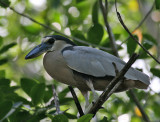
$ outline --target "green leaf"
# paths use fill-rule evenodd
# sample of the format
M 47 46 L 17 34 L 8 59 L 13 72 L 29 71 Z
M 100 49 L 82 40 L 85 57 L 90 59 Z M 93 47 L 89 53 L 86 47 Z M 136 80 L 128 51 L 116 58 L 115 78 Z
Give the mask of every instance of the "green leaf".
M 20 82 L 21 84 L 21 86 L 25 93 L 30 96 L 31 88 L 32 90 L 33 86 L 37 84 L 36 81 L 28 78 L 22 78 Z
M 150 70 L 153 74 L 154 75 L 160 78 L 160 69 L 152 68 Z
M 108 121 L 106 116 L 104 116 L 104 118 L 99 122 L 110 122 Z
M 66 113 L 65 111 L 64 115 L 66 115 L 68 119 L 77 119 L 77 116 L 69 113 Z
M 8 62 L 8 59 L 6 58 L 2 58 L 4 59 L 0 59 L 0 65 L 2 65 Z
M 68 87 L 66 88 L 58 94 L 59 99 L 60 99 L 64 98 L 69 91 Z
M 156 0 L 155 2 L 156 6 L 156 9 L 160 9 L 160 0 Z
M 135 51 L 137 44 L 132 38 L 129 38 L 127 42 L 127 52 L 129 53 L 130 57 Z M 136 36 L 135 36 L 136 38 L 138 37 Z
M 0 70 L 0 78 L 5 78 L 5 70 Z
M 14 102 L 12 109 L 0 120 L 2 121 L 6 119 L 16 111 L 16 109 L 22 105 L 22 102 L 16 102 L 15 104 Z
M 1 48 L 0 50 L 0 54 L 1 54 L 7 51 L 11 48 L 17 44 L 13 42 L 14 43 L 11 43 L 7 45 L 3 46 L 2 50 Z
M 34 86 L 31 90 L 31 96 L 33 104 L 35 105 L 39 104 L 42 100 L 44 96 L 45 88 L 45 84 L 43 83 L 39 84 L 34 85 Z
M 12 102 L 10 101 L 4 101 L 0 103 L 0 122 L 2 118 L 11 110 L 12 106 Z
M 68 122 L 68 119 L 65 115 L 61 114 L 59 115 L 57 115 L 52 118 L 52 122 Z
M 0 6 L 4 8 L 5 8 L 9 7 L 10 3 L 10 1 L 8 0 L 0 0 Z
M 9 86 L 10 82 L 10 80 L 9 79 L 1 78 L 0 79 L 0 86 Z
M 0 47 L 3 43 L 3 39 L 0 35 Z
M 63 98 L 59 99 L 59 101 L 61 105 L 65 105 L 73 101 L 73 98 L 69 97 L 65 98 Z
M 77 122 L 90 122 L 91 118 L 92 120 L 93 114 L 85 114 L 87 115 L 83 115 L 83 116 L 79 118 Z
M 154 45 L 153 42 L 152 42 L 148 40 L 143 40 L 142 45 L 148 50 Z
M 99 44 L 101 41 L 104 33 L 102 25 L 98 24 L 96 24 L 90 28 L 87 34 L 88 36 L 88 41 L 94 44 Z
M 97 0 L 93 6 L 92 11 L 92 20 L 94 24 L 97 24 L 98 22 L 98 2 Z
M 86 39 L 82 31 L 80 31 L 76 29 L 72 30 L 71 32 L 73 36 L 85 41 L 86 41 Z M 75 41 L 76 44 L 80 46 L 87 46 L 87 45 L 77 41 Z
M 157 43 L 157 42 L 151 35 L 147 34 L 143 34 L 143 36 L 145 39 L 150 41 L 156 45 Z

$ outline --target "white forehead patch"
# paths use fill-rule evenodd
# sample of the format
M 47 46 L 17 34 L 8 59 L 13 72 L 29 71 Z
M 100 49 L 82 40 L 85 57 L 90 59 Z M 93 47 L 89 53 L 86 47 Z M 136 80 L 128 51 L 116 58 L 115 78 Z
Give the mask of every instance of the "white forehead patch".
M 52 38 L 53 37 L 43 37 L 42 39 L 42 43 L 43 43 Z

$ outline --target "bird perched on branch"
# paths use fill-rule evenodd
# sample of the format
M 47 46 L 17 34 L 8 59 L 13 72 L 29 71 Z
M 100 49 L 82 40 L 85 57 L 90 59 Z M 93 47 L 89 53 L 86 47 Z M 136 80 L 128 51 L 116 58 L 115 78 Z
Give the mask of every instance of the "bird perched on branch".
M 55 35 L 51 36 L 48 36 L 44 37 L 42 43 L 33 49 L 26 55 L 25 59 L 31 59 L 36 57 L 44 53 L 46 53 L 43 59 L 43 64 L 45 69 L 50 76 L 56 80 L 65 84 L 77 87 L 82 93 L 84 96 L 86 101 L 86 105 L 90 104 L 89 103 L 88 98 L 88 91 L 92 90 L 95 100 L 96 98 L 96 94 L 95 90 L 103 91 L 113 78 L 116 76 L 115 67 L 116 66 L 117 70 L 119 71 L 123 68 L 126 63 L 119 58 L 116 57 L 106 52 L 93 48 L 85 46 L 78 46 L 76 45 L 70 40 L 69 39 L 59 35 Z M 145 74 L 131 67 L 124 76 L 125 78 L 123 82 L 116 91 L 117 92 L 128 90 L 128 89 L 133 88 L 146 89 L 150 83 L 149 81 L 149 77 Z M 115 65 L 115 66 L 114 67 L 113 62 Z

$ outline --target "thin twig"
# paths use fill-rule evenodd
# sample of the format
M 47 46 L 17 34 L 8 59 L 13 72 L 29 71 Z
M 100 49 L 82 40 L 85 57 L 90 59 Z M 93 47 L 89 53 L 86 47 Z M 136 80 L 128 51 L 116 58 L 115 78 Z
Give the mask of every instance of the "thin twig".
M 107 17 L 108 13 L 108 2 L 109 1 L 105 0 L 106 4 L 105 2 L 105 8 L 102 1 L 103 0 L 99 0 L 100 7 L 103 15 L 105 25 L 108 33 L 112 48 L 113 54 L 116 56 L 120 56 L 118 55 L 117 46 L 115 42 L 115 38 L 112 32 L 110 25 L 109 25 Z
M 84 44 L 89 45 L 94 47 L 98 47 L 98 48 L 106 51 L 110 51 L 112 49 L 104 47 L 93 44 L 90 43 L 80 39 L 76 37 L 70 36 L 67 35 L 61 32 L 46 25 L 39 22 L 28 15 L 27 15 L 23 13 L 21 13 L 17 11 L 12 7 L 9 7 L 10 9 L 19 15 L 20 15 L 30 20 L 35 23 L 40 25 L 45 28 L 57 33 L 62 35 L 66 37 L 81 43 Z M 0 1 L 3 5 L 5 3 L 3 3 Z
M 141 111 L 141 113 L 144 113 L 142 115 L 144 120 L 149 120 L 149 119 L 146 113 L 145 112 L 142 107 L 141 104 L 139 103 L 138 99 L 132 90 L 129 90 L 129 92 L 131 93 L 131 98 L 132 98 L 139 109 Z M 128 32 L 129 31 L 128 28 L 125 26 L 125 24 L 123 23 L 123 20 L 121 19 L 120 13 L 117 11 L 117 3 L 116 3 L 117 1 L 115 0 L 116 13 L 117 13 L 117 15 L 120 22 L 122 21 L 122 23 L 121 24 L 124 25 L 123 27 L 125 28 L 126 31 Z M 130 35 L 133 38 L 135 37 L 129 32 Z M 136 27 L 139 28 L 140 27 L 140 25 Z M 137 40 L 134 40 L 139 43 Z M 141 22 L 141 24 L 144 22 Z M 145 19 L 143 21 L 145 21 Z M 126 28 L 128 29 L 126 30 Z M 151 9 L 150 12 L 152 9 Z M 149 121 L 146 121 L 149 122 Z M 153 7 L 153 6 L 152 6 Z M 147 18 L 147 17 L 146 18 Z M 121 21 L 120 20 L 121 20 Z M 123 23 L 123 24 L 122 23 Z M 128 31 L 127 30 L 128 30 Z M 141 44 L 140 44 L 141 45 Z M 142 47 L 143 47 L 143 46 Z
M 94 116 L 99 109 L 100 109 L 103 104 L 113 93 L 118 87 L 121 83 L 123 81 L 121 81 L 125 74 L 128 70 L 138 57 L 138 56 L 137 54 L 133 54 L 131 58 L 130 59 L 123 68 L 117 75 L 109 84 L 105 89 L 98 99 L 95 103 L 91 108 L 88 113 L 94 114 Z
M 149 55 L 158 63 L 160 64 L 160 62 L 147 50 L 144 46 L 139 43 L 139 42 L 131 33 L 124 23 L 119 12 L 118 13 L 117 7 L 116 0 L 115 0 L 116 12 L 119 20 L 124 29 L 127 31 L 131 38 L 132 36 L 133 40 L 135 40 L 136 43 Z
M 140 111 L 142 115 L 144 120 L 146 121 L 144 122 L 150 122 L 150 121 L 147 115 L 139 102 L 136 96 L 133 91 L 134 90 L 129 90 L 129 92 L 132 97 L 131 98 L 135 101 L 137 102 L 135 102 Z
M 60 111 L 59 103 L 59 99 L 55 89 L 54 85 L 52 85 L 52 89 L 54 100 L 55 105 L 56 109 L 56 113 L 58 114 L 62 113 Z
M 141 21 L 137 26 L 132 32 L 133 32 L 142 26 L 142 25 L 148 17 L 152 11 L 154 7 L 155 3 L 155 0 L 151 8 L 150 9 Z M 118 50 L 120 48 L 122 44 L 126 42 L 130 37 L 129 35 L 127 38 L 128 39 L 126 39 L 118 46 Z
M 77 108 L 81 117 L 82 115 L 83 117 L 84 113 L 79 102 L 74 90 L 72 86 L 68 86 L 68 87 L 70 90 L 72 95 Z

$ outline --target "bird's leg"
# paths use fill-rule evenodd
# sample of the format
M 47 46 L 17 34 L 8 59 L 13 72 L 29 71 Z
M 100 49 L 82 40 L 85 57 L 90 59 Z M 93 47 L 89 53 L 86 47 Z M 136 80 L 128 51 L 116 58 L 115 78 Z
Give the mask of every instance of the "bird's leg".
M 89 102 L 88 91 L 83 92 L 85 91 L 81 91 L 81 92 L 83 95 L 85 99 L 86 104 L 85 105 L 85 109 L 89 106 Z
M 92 81 L 89 79 L 86 83 L 89 88 L 90 88 L 93 93 L 93 102 L 95 102 L 98 98 L 98 96 L 95 91 Z

